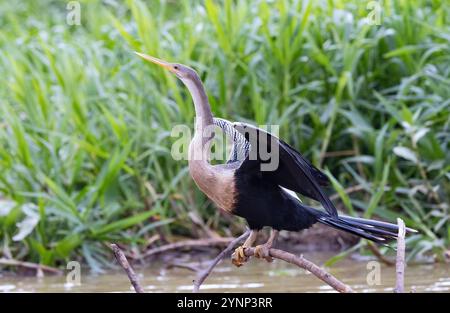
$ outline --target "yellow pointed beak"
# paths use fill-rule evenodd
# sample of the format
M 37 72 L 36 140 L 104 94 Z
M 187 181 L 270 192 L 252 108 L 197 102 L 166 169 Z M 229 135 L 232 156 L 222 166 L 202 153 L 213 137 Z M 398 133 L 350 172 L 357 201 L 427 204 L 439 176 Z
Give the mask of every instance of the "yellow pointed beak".
M 167 62 L 154 57 L 143 54 L 135 51 L 134 53 L 136 54 L 145 60 L 158 65 L 170 71 L 171 72 L 175 72 L 173 68 L 170 63 Z

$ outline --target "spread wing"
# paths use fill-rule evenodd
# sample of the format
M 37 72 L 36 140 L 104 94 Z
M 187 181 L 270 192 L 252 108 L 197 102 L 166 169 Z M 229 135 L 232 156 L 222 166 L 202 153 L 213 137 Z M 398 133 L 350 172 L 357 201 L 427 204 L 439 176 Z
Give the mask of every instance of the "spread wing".
M 273 135 L 261 129 L 249 124 L 241 123 L 232 123 L 234 128 L 249 142 L 250 149 L 240 167 L 248 172 L 256 175 L 260 175 L 280 186 L 294 191 L 320 202 L 328 213 L 332 216 L 337 217 L 337 211 L 330 199 L 325 195 L 320 186 L 325 186 L 330 183 L 326 175 L 314 166 L 297 151 L 285 142 Z

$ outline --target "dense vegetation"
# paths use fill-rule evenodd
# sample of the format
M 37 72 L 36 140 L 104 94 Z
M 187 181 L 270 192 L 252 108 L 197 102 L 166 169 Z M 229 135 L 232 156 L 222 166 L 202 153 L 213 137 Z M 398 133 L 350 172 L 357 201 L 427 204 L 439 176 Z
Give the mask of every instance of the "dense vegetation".
M 173 76 L 144 62 L 133 54 L 133 50 L 189 65 L 197 69 L 205 83 L 214 114 L 228 119 L 250 121 L 260 125 L 279 123 L 281 136 L 328 172 L 339 195 L 336 201 L 343 212 L 394 221 L 398 215 L 410 226 L 420 230 L 420 234 L 410 237 L 411 256 L 426 255 L 442 256 L 450 239 L 449 210 L 450 178 L 450 6 L 447 0 L 379 0 L 382 8 L 379 25 L 373 25 L 372 5 L 360 0 L 284 1 L 255 0 L 251 1 L 81 1 L 81 25 L 67 25 L 67 1 L 1 1 L 0 6 L 0 249 L 2 256 L 54 265 L 70 259 L 84 259 L 95 270 L 112 258 L 104 242 L 113 241 L 127 243 L 136 251 L 145 249 L 156 233 L 167 236 L 204 236 L 203 229 L 210 228 L 224 235 L 236 235 L 244 225 L 241 220 L 223 217 L 197 189 L 189 177 L 186 161 L 175 161 L 171 156 L 171 128 L 178 124 L 193 125 L 193 108 L 189 95 Z

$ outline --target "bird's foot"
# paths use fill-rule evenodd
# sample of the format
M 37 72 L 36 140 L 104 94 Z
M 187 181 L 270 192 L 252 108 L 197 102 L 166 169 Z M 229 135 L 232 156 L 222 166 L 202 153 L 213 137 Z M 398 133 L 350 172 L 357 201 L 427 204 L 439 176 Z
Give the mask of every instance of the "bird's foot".
M 243 246 L 239 246 L 239 247 L 235 249 L 234 253 L 232 255 L 232 263 L 237 267 L 243 266 L 246 261 L 247 263 L 248 258 L 245 254 L 245 250 L 244 252 L 245 247 Z
M 263 245 L 258 245 L 255 247 L 254 256 L 258 258 L 263 258 L 268 262 L 272 262 L 273 260 L 274 259 L 270 256 L 269 251 L 271 247 L 265 244 L 261 244 Z

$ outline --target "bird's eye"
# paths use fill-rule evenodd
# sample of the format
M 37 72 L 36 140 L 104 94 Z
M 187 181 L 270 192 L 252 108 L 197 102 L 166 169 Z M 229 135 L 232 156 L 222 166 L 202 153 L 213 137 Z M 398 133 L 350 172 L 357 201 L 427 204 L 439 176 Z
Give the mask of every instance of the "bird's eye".
M 179 69 L 177 65 L 175 65 L 174 68 L 176 70 L 178 70 Z

